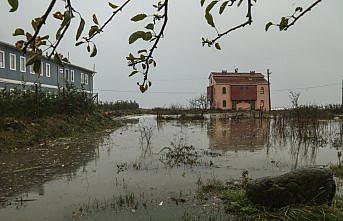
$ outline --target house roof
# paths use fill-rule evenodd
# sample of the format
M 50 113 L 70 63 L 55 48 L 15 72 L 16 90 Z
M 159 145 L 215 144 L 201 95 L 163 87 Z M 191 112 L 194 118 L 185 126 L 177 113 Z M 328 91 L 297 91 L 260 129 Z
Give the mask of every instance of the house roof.
M 94 74 L 96 73 L 95 71 L 85 68 L 81 66 L 66 62 L 63 61 L 63 64 L 77 68 L 85 71 L 90 72 Z M 0 41 L 0 45 L 4 45 L 5 46 L 13 49 L 19 51 L 17 52 L 22 52 L 13 45 L 2 41 Z M 52 60 L 45 56 L 44 57 L 45 59 L 50 60 Z
M 212 72 L 209 77 L 209 79 L 212 75 L 214 81 L 218 84 L 227 84 L 236 85 L 234 84 L 241 85 L 251 85 L 262 84 L 266 84 L 268 83 L 263 74 L 259 73 L 252 72 L 250 73 L 239 73 L 217 72 Z

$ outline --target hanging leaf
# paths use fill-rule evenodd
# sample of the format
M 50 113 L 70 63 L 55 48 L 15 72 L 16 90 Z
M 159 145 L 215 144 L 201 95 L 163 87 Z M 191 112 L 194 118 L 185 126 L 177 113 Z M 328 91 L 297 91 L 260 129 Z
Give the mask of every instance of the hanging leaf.
M 146 18 L 148 16 L 145 14 L 137 14 L 137 15 L 131 18 L 131 21 L 138 22 L 136 21 L 140 21 Z
M 148 85 L 140 85 L 140 90 L 143 94 L 148 88 Z
M 83 18 L 82 17 L 77 31 L 76 37 L 76 41 L 78 41 L 83 31 L 85 26 L 85 22 Z
M 137 31 L 133 33 L 132 33 L 130 37 L 129 38 L 129 44 L 130 44 L 134 43 L 137 39 L 142 38 L 144 38 L 146 34 L 144 31 Z
M 210 13 L 206 13 L 205 16 L 206 19 L 208 24 L 213 27 L 215 27 L 215 26 L 214 22 L 213 17 Z
M 212 9 L 218 2 L 218 0 L 214 0 L 216 1 L 212 1 L 206 8 L 206 13 L 209 13 Z
M 19 5 L 18 0 L 8 0 L 8 2 L 11 7 L 10 12 L 15 12 L 18 8 Z
M 202 8 L 205 2 L 205 0 L 201 0 L 200 2 Z
M 13 34 L 13 36 L 24 35 L 25 35 L 25 33 L 23 29 L 19 28 L 17 28 Z
M 91 57 L 93 57 L 97 55 L 97 49 L 95 43 L 93 49 L 93 50 L 90 56 Z
M 240 7 L 241 3 L 242 5 L 243 0 L 239 0 L 238 5 L 237 3 L 237 7 Z
M 215 47 L 217 50 L 221 50 L 221 47 L 219 43 L 217 43 L 219 42 L 215 43 Z
M 223 13 L 229 2 L 230 1 L 224 1 L 220 7 L 219 14 L 221 15 Z
M 136 70 L 132 72 L 129 76 L 130 77 L 138 73 L 138 71 Z
M 114 9 L 118 8 L 118 6 L 113 4 L 114 3 L 108 2 L 109 6 Z
M 154 30 L 154 25 L 155 24 L 151 23 L 146 26 L 145 27 L 145 28 L 150 30 Z
M 100 28 L 96 25 L 95 25 L 91 26 L 91 27 L 89 31 L 89 37 L 93 36 L 99 29 Z
M 302 12 L 303 10 L 303 8 L 301 7 L 297 7 L 295 10 L 295 12 Z
M 268 22 L 265 27 L 265 31 L 268 31 L 269 29 L 273 24 L 272 22 Z
M 93 18 L 93 22 L 98 25 L 99 25 L 99 23 L 96 15 L 94 13 L 92 17 Z
M 285 17 L 282 17 L 280 22 L 279 27 L 280 31 L 285 30 L 287 28 L 289 19 Z

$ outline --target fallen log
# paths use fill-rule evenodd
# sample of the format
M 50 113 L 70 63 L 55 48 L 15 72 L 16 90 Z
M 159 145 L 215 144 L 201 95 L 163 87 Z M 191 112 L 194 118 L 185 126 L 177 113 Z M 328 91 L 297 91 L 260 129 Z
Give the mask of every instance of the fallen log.
M 332 170 L 325 168 L 320 168 L 312 167 L 310 168 L 298 169 L 282 175 L 274 177 L 266 177 L 253 180 L 247 183 L 246 190 L 247 198 L 255 204 L 272 208 L 278 208 L 289 205 L 296 204 L 305 204 L 312 205 L 331 204 L 336 192 L 336 185 L 334 180 Z

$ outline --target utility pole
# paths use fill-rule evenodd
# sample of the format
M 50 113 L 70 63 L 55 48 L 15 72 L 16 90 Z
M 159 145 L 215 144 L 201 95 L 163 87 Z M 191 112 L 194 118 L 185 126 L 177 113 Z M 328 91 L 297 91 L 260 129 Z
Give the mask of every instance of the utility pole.
M 269 69 L 267 69 L 267 73 L 268 85 L 268 91 L 269 105 L 269 113 L 271 110 L 271 99 L 270 84 L 270 77 L 271 73 Z M 343 91 L 343 86 L 342 88 L 342 93 Z M 343 102 L 343 97 L 342 100 Z M 343 84 L 343 81 L 342 82 Z

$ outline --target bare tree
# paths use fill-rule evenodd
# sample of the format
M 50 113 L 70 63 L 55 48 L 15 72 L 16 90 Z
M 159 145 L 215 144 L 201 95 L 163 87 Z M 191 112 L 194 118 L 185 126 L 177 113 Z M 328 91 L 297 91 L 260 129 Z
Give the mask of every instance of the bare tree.
M 300 92 L 292 91 L 289 92 L 289 97 L 291 101 L 293 109 L 294 108 L 298 108 L 299 104 L 298 101 L 299 103 Z
M 206 95 L 202 94 L 200 96 L 193 98 L 188 101 L 189 103 L 190 108 L 193 109 L 197 109 L 204 110 L 208 109 L 209 105 L 209 102 Z

